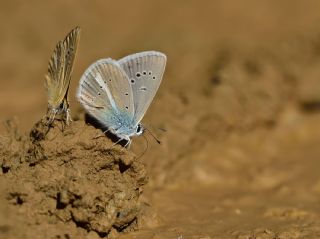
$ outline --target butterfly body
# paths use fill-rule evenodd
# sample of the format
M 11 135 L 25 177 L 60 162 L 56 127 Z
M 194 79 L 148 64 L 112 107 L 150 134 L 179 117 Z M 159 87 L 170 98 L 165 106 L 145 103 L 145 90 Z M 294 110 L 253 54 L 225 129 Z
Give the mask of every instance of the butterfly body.
M 152 51 L 148 51 L 127 56 L 117 61 L 110 58 L 99 60 L 91 65 L 85 72 L 81 78 L 77 96 L 80 102 L 89 114 L 95 118 L 107 128 L 109 132 L 113 133 L 121 139 L 127 140 L 129 145 L 131 141 L 130 137 L 141 135 L 144 130 L 140 122 L 153 99 L 160 85 L 164 71 L 166 62 L 166 56 L 160 52 Z
M 56 106 L 52 106 L 52 104 L 48 104 L 47 115 L 49 120 L 48 121 L 49 124 L 53 122 L 56 116 L 57 115 L 62 114 L 66 114 L 66 118 L 65 120 L 67 123 L 71 121 L 69 105 L 67 99 L 63 99 L 63 101 L 60 105 Z
M 110 112 L 106 113 L 106 116 L 101 117 L 102 121 L 108 121 L 112 122 L 112 125 L 108 126 L 106 126 L 110 132 L 118 136 L 119 138 L 124 139 L 130 141 L 130 137 L 135 136 L 141 135 L 143 131 L 143 127 L 140 123 L 136 124 L 135 124 L 134 120 L 131 115 L 126 112 L 122 111 L 117 111 L 112 109 Z

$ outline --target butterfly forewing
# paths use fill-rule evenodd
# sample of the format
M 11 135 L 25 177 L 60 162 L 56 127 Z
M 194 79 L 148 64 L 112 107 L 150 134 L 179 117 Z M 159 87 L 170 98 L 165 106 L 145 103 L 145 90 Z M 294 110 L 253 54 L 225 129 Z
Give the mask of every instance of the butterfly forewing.
M 50 59 L 48 68 L 48 72 L 46 76 L 46 86 L 48 93 L 48 103 L 51 108 L 57 108 L 60 106 L 64 99 L 66 99 L 69 86 L 75 58 L 80 37 L 80 29 L 81 28 L 77 27 L 68 34 L 64 40 L 59 42 L 56 47 Z
M 152 101 L 160 85 L 164 71 L 166 63 L 166 56 L 160 52 L 152 51 L 148 51 L 126 56 L 128 57 L 123 58 L 118 61 L 122 68 L 128 76 L 130 85 L 131 85 L 133 94 L 134 110 L 134 116 L 135 124 L 138 124 L 141 120 Z
M 133 102 L 133 96 L 126 73 L 122 70 L 117 61 L 110 59 L 102 59 L 91 65 L 85 72 L 81 78 L 77 96 L 79 100 L 86 110 L 98 120 L 105 125 L 109 127 L 113 127 L 115 123 L 115 116 L 125 114 L 133 118 L 134 109 Z

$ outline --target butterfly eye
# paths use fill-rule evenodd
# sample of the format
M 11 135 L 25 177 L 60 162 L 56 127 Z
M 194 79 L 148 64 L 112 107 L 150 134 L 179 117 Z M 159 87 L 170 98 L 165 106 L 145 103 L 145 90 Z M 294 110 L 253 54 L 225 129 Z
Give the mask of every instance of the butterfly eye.
M 138 135 L 139 135 L 143 133 L 143 129 L 141 125 L 139 123 L 136 129 L 137 136 Z
M 143 86 L 143 87 L 140 88 L 141 91 L 146 91 L 147 89 L 147 88 Z
M 148 73 L 145 71 L 143 71 L 143 75 L 146 75 Z
M 133 79 L 131 79 L 131 83 L 134 84 L 135 82 L 135 80 Z
M 141 75 L 140 71 L 139 73 L 138 71 L 136 74 L 136 77 L 140 77 Z
M 154 76 L 151 78 L 154 80 L 157 78 Z
M 125 95 L 128 96 L 129 95 L 126 91 Z
M 152 75 L 152 72 L 150 71 L 147 73 L 150 75 Z

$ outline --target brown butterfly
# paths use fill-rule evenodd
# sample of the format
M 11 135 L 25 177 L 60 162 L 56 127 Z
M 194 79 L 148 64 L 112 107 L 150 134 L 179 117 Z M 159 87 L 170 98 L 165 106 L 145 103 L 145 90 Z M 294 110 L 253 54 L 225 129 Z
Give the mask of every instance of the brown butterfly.
M 63 41 L 59 41 L 50 59 L 48 67 L 48 72 L 45 77 L 45 84 L 48 94 L 48 107 L 46 116 L 48 120 L 47 124 L 51 124 L 54 120 L 57 114 L 61 114 L 65 123 L 67 124 L 71 121 L 68 99 L 68 92 L 75 58 L 80 38 L 80 27 L 76 27 L 67 35 Z

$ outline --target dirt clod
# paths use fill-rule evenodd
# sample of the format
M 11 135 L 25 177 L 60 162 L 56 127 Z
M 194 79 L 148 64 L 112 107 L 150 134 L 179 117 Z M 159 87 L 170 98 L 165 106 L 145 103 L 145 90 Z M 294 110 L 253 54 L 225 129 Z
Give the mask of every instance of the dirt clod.
M 89 232 L 94 231 L 101 237 L 106 237 L 112 229 L 120 232 L 129 231 L 135 228 L 135 222 L 140 212 L 139 198 L 143 186 L 147 181 L 145 167 L 135 155 L 118 146 L 111 147 L 112 143 L 103 137 L 95 138 L 99 131 L 92 127 L 86 125 L 82 122 L 75 122 L 63 131 L 58 126 L 57 122 L 49 127 L 40 120 L 31 131 L 30 138 L 26 137 L 23 142 L 17 142 L 21 151 L 13 152 L 16 156 L 21 158 L 21 161 L 17 161 L 14 156 L 8 157 L 1 157 L 2 167 L 10 169 L 1 177 L 6 183 L 7 203 L 17 207 L 16 211 L 31 211 L 26 220 L 31 227 L 41 224 L 48 224 L 54 227 L 62 222 L 82 228 Z M 24 153 L 22 145 L 29 145 Z M 10 236 L 10 220 L 7 232 Z

